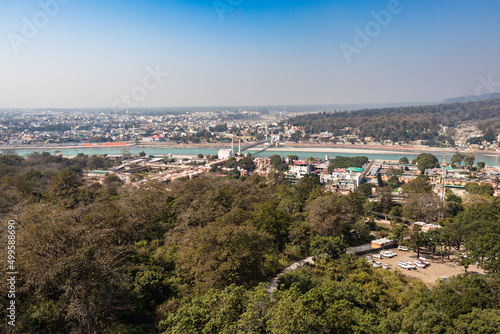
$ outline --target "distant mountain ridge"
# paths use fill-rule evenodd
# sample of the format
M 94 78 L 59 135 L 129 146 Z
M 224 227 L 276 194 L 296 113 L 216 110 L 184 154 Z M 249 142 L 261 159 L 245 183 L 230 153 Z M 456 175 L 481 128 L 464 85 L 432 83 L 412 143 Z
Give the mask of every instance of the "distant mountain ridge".
M 498 92 L 494 92 L 496 93 L 491 93 L 480 95 L 470 95 L 463 97 L 459 97 L 446 99 L 442 102 L 446 104 L 457 103 L 470 102 L 479 101 L 483 101 L 493 99 L 499 99 L 500 97 L 500 93 Z

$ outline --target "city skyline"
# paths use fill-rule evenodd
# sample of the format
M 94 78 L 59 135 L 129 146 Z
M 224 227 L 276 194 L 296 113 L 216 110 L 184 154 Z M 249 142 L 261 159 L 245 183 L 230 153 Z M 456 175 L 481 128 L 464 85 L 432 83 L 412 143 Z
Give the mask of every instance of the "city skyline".
M 6 17 L 0 23 L 2 76 L 0 80 L 0 108 L 100 108 L 121 107 L 136 108 L 259 105 L 291 105 L 438 102 L 448 98 L 497 92 L 500 88 L 499 46 L 496 42 L 500 24 L 495 18 L 500 11 L 500 2 L 485 1 L 479 6 L 469 1 L 349 1 L 269 1 L 227 0 L 205 1 L 154 1 L 143 3 L 132 1 L 84 2 L 64 0 L 42 0 L 19 3 L 0 2 L 0 8 Z

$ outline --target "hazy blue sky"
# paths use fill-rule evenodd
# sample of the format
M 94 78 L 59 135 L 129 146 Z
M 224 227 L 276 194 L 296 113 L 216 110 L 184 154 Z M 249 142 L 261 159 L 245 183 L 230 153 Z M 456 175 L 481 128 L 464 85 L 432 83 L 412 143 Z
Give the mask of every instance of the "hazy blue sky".
M 446 98 L 500 90 L 500 1 L 429 0 L 347 1 L 252 0 L 160 1 L 32 0 L 14 1 L 0 0 L 0 67 L 0 108 L 63 107 L 158 106 L 191 106 L 414 102 L 440 101 Z M 149 73 L 158 69 L 164 73 L 155 80 Z M 378 24 L 371 11 L 381 13 Z M 359 31 L 369 35 L 356 38 Z

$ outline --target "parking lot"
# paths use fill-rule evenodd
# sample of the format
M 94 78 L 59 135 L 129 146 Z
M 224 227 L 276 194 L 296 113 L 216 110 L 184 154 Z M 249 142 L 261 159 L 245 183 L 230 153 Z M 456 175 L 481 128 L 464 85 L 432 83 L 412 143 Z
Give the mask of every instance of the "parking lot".
M 390 270 L 394 270 L 398 269 L 404 276 L 411 278 L 417 278 L 423 281 L 429 287 L 434 285 L 438 279 L 442 276 L 450 277 L 454 275 L 466 273 L 463 267 L 457 265 L 453 260 L 453 255 L 449 261 L 446 257 L 442 262 L 440 257 L 433 257 L 429 254 L 421 253 L 420 257 L 425 257 L 430 264 L 427 268 L 420 268 L 409 270 L 403 269 L 398 266 L 398 261 L 408 261 L 413 263 L 417 257 L 415 252 L 409 251 L 401 251 L 397 249 L 391 249 L 398 255 L 391 258 L 384 258 L 378 259 L 374 258 L 375 261 L 379 261 L 383 264 L 389 264 Z M 468 273 L 475 272 L 480 274 L 484 274 L 484 271 L 475 265 L 471 265 L 468 269 Z M 379 251 L 375 251 L 361 256 L 363 259 L 367 255 L 373 257 L 374 253 L 378 255 Z M 380 267 L 375 270 L 385 270 Z

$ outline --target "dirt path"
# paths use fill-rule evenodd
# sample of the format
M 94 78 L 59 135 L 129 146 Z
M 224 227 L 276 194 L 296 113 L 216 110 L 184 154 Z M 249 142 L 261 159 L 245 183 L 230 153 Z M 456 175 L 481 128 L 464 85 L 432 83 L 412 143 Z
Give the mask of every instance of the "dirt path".
M 277 290 L 277 286 L 279 277 L 284 274 L 289 272 L 293 272 L 307 263 L 311 264 L 315 264 L 312 256 L 311 256 L 296 262 L 286 268 L 277 275 L 271 279 L 270 284 L 267 290 L 268 293 L 272 293 L 273 291 Z

